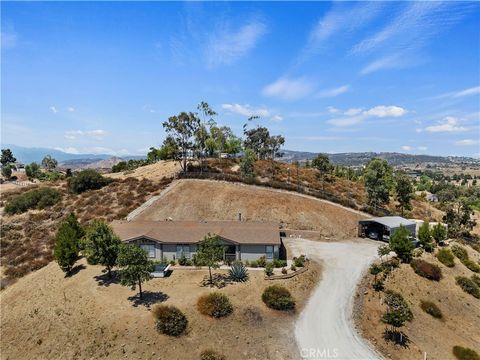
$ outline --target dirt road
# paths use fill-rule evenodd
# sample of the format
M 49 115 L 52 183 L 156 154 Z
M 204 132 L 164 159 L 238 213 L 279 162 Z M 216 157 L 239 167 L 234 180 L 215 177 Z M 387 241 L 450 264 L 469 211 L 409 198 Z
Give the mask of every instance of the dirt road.
M 322 278 L 296 323 L 295 334 L 301 357 L 307 359 L 378 359 L 382 357 L 374 351 L 369 344 L 360 337 L 354 327 L 352 316 L 353 300 L 357 284 L 368 265 L 376 256 L 379 243 L 365 239 L 345 242 L 319 242 L 300 239 L 288 239 L 289 247 L 296 254 L 305 254 L 310 258 L 322 262 Z

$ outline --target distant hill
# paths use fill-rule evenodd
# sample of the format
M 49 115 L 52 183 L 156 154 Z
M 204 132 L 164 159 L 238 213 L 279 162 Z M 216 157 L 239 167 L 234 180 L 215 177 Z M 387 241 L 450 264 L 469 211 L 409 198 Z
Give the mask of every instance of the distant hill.
M 57 160 L 60 164 L 65 163 L 69 165 L 64 167 L 83 167 L 79 164 L 87 165 L 98 161 L 112 158 L 112 155 L 106 154 L 73 154 L 64 152 L 56 149 L 46 148 L 34 148 L 24 147 L 12 144 L 2 144 L 2 148 L 10 148 L 17 160 L 25 164 L 33 162 L 39 163 L 46 155 L 50 155 Z M 138 159 L 145 158 L 144 156 L 123 156 L 120 160 Z
M 94 159 L 76 159 L 63 161 L 58 165 L 62 168 L 81 169 L 111 169 L 112 166 L 117 164 L 122 161 L 126 160 L 126 159 L 114 156 L 107 159 L 98 160 Z

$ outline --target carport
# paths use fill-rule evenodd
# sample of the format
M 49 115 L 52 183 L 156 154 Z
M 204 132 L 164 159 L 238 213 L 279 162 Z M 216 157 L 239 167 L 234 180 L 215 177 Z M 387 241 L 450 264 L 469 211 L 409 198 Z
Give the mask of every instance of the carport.
M 416 222 L 397 216 L 386 216 L 384 217 L 380 217 L 368 219 L 360 220 L 358 228 L 358 233 L 360 237 L 367 237 L 376 240 L 388 241 L 391 235 L 403 225 L 409 232 L 414 239 L 416 236 Z

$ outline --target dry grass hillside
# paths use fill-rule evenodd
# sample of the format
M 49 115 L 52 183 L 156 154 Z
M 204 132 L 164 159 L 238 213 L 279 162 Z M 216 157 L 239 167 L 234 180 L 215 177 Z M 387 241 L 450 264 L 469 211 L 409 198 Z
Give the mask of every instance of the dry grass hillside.
M 203 180 L 179 180 L 174 183 L 169 191 L 136 217 L 139 220 L 163 220 L 169 218 L 176 220 L 236 220 L 241 212 L 243 220 L 268 221 L 274 221 L 283 222 L 287 228 L 319 231 L 322 237 L 332 237 L 338 239 L 348 238 L 356 235 L 358 220 L 368 215 L 321 200 L 289 192 L 235 183 Z
M 60 222 L 71 212 L 75 213 L 81 223 L 86 224 L 94 219 L 102 219 L 109 221 L 122 218 L 149 198 L 159 193 L 171 180 L 153 181 L 145 179 L 128 178 L 121 180 L 116 180 L 99 190 L 89 191 L 77 195 L 67 192 L 65 182 L 59 182 L 55 184 L 41 184 L 59 189 L 62 194 L 62 200 L 52 207 L 41 210 L 30 210 L 23 214 L 11 215 L 3 214 L 1 218 L 1 237 L 0 242 L 1 250 L 2 274 L 6 277 L 1 280 L 3 286 L 24 275 L 48 264 L 52 259 L 52 252 L 55 233 Z M 31 190 L 33 186 L 15 191 L 2 193 L 2 203 L 6 202 L 15 195 Z
M 401 293 L 411 308 L 414 318 L 401 329 L 411 341 L 407 347 L 396 346 L 385 341 L 382 336 L 386 326 L 380 319 L 386 310 L 385 304 L 380 304 L 384 293 L 374 291 L 371 286 L 374 280 L 373 275 L 369 275 L 359 290 L 360 308 L 357 309 L 358 323 L 364 337 L 372 342 L 385 355 L 389 358 L 397 360 L 410 360 L 422 359 L 425 351 L 429 359 L 454 359 L 452 348 L 457 345 L 480 351 L 480 300 L 465 292 L 455 283 L 455 276 L 465 276 L 470 278 L 474 273 L 464 266 L 459 260 L 455 258 L 455 267 L 449 268 L 440 263 L 433 254 L 422 254 L 422 259 L 439 266 L 444 277 L 438 282 L 427 279 L 416 274 L 410 266 L 403 264 L 390 275 L 385 282 L 385 289 Z M 439 307 L 443 315 L 443 319 L 436 319 L 422 310 L 419 303 L 423 300 L 431 301 Z M 478 262 L 480 258 L 480 254 L 469 247 L 465 246 L 468 250 L 470 258 Z
M 124 179 L 129 177 L 133 177 L 141 179 L 155 180 L 159 180 L 164 177 L 169 178 L 173 177 L 181 170 L 179 162 L 169 161 L 159 161 L 159 162 L 137 168 L 138 169 L 122 172 L 105 174 L 105 176 L 115 179 Z
M 229 296 L 234 309 L 230 316 L 217 320 L 200 314 L 195 307 L 198 297 L 213 290 L 200 285 L 209 270 L 175 270 L 170 277 L 153 279 L 143 286 L 146 294 L 150 294 L 149 299 L 175 306 L 185 313 L 189 322 L 186 334 L 177 338 L 159 334 L 150 311 L 144 304 L 136 304 L 136 292 L 115 283 L 103 283 L 102 267 L 87 265 L 83 259 L 76 274 L 66 279 L 57 264 L 53 263 L 23 278 L 0 293 L 2 334 L 1 341 L 2 359 L 125 359 L 199 359 L 201 350 L 213 349 L 226 355 L 228 360 L 243 359 L 297 359 L 298 355 L 293 334 L 294 322 L 319 278 L 320 270 L 318 265 L 312 263 L 308 271 L 292 279 L 268 281 L 264 279 L 263 271 L 251 271 L 249 282 L 230 284 L 218 291 Z M 261 300 L 262 289 L 274 283 L 281 284 L 288 288 L 297 301 L 296 312 L 288 313 L 268 309 Z

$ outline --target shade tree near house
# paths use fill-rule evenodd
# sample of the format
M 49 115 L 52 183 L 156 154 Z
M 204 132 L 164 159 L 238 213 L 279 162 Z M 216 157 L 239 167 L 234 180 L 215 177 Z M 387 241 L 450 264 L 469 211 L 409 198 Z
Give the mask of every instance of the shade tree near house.
M 410 233 L 405 226 L 401 225 L 390 237 L 389 244 L 390 249 L 395 252 L 397 256 L 402 262 L 407 263 L 411 261 L 413 255 L 412 254 L 415 247 L 410 238 Z
M 432 242 L 432 237 L 430 227 L 430 225 L 428 221 L 424 221 L 424 222 L 420 227 L 418 231 L 418 238 L 420 243 L 424 249 L 428 252 L 432 252 L 434 248 L 434 244 Z
M 220 236 L 208 234 L 198 245 L 198 249 L 196 255 L 196 260 L 198 263 L 208 267 L 209 271 L 209 281 L 210 285 L 213 285 L 213 278 L 211 269 L 218 269 L 223 258 L 223 253 L 224 249 L 220 241 Z
M 114 233 L 110 226 L 103 221 L 94 221 L 94 223 L 87 229 L 83 243 L 85 253 L 87 260 L 90 264 L 98 264 L 104 266 L 109 278 L 112 278 L 112 269 L 116 264 L 118 255 L 120 250 L 121 242 L 120 238 L 116 235 Z
M 117 264 L 119 268 L 121 286 L 129 286 L 135 291 L 137 284 L 139 288 L 139 296 L 141 300 L 143 298 L 142 287 L 142 283 L 151 279 L 152 278 L 151 273 L 153 270 L 153 262 L 148 259 L 148 256 L 146 251 L 136 245 L 130 244 L 122 244 L 120 247 L 117 259 Z

